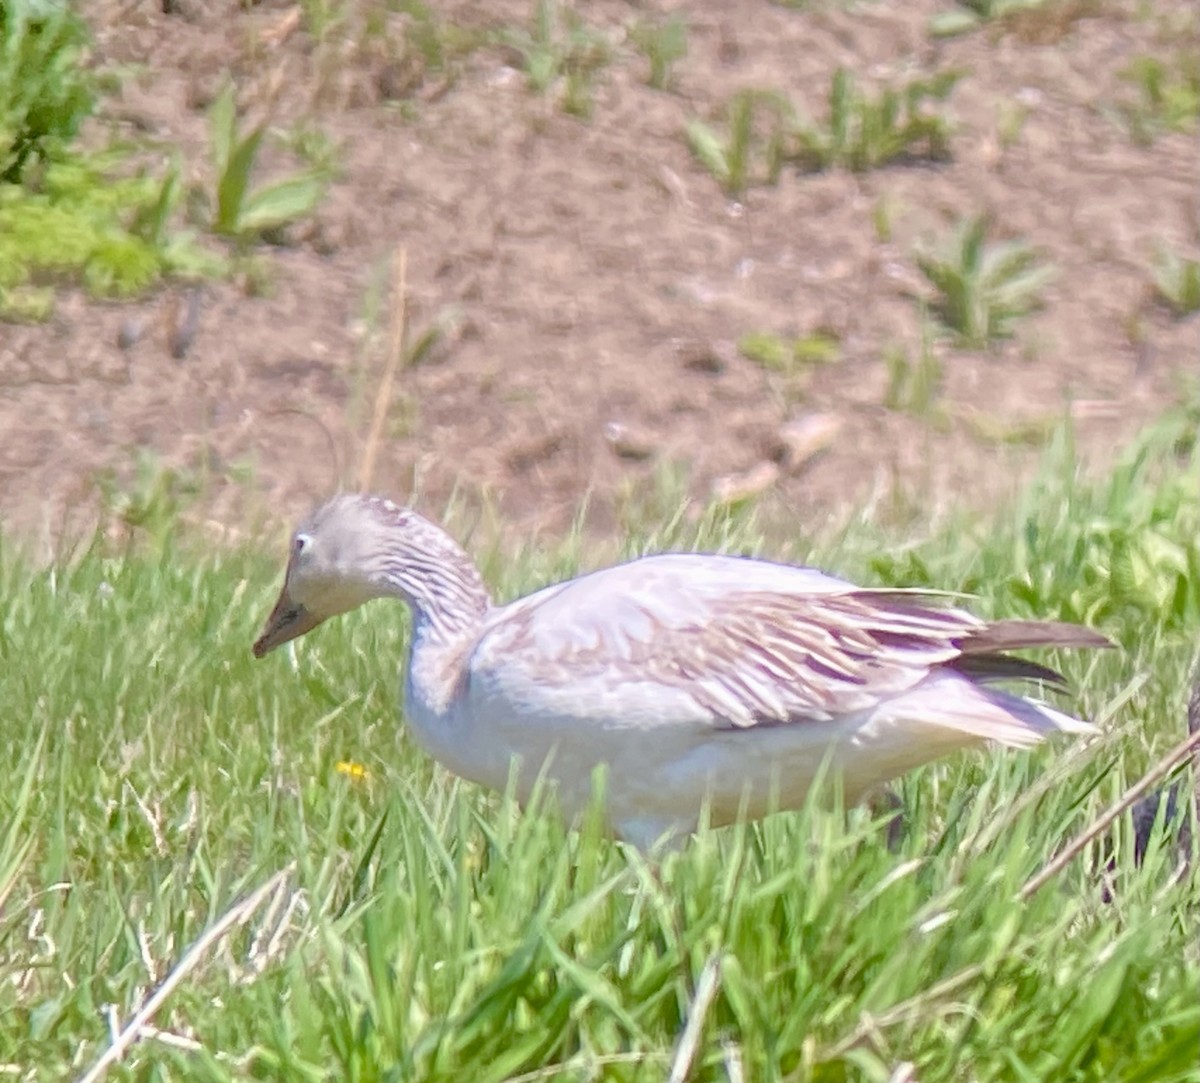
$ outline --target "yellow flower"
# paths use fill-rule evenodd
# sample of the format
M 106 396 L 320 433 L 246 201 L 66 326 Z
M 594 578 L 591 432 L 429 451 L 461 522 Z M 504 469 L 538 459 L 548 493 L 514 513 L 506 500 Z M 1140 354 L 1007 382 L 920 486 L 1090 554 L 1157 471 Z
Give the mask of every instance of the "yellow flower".
M 370 776 L 370 772 L 363 764 L 352 761 L 338 761 L 335 766 L 336 771 L 354 780 L 369 780 Z

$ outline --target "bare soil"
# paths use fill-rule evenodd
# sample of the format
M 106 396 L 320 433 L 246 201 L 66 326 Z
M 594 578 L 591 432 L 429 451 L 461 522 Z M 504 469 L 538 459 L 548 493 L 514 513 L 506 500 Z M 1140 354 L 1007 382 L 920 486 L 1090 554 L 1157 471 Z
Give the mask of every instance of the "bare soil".
M 1158 244 L 1195 256 L 1200 235 L 1200 151 L 1195 136 L 1165 135 L 1139 146 L 1113 115 L 1132 90 L 1118 75 L 1134 57 L 1200 42 L 1199 18 L 1190 2 L 1072 4 L 1076 18 L 1037 18 L 942 41 L 928 35 L 927 20 L 949 0 L 784 7 L 754 0 L 580 4 L 576 10 L 614 44 L 613 60 L 599 73 L 591 119 L 566 115 L 557 92 L 533 94 L 510 52 L 491 44 L 464 55 L 453 78 L 423 70 L 414 55 L 362 43 L 353 23 L 315 43 L 292 4 L 209 1 L 169 15 L 150 2 L 87 4 L 99 64 L 124 75 L 92 133 L 146 137 L 181 150 L 189 179 L 211 186 L 205 109 L 228 71 L 250 116 L 270 107 L 280 132 L 301 121 L 320 127 L 339 149 L 340 175 L 315 218 L 257 256 L 270 264 L 265 297 L 237 280 L 176 288 L 132 305 L 104 305 L 67 292 L 49 325 L 0 328 L 0 522 L 42 544 L 95 508 L 98 476 L 129 486 L 139 452 L 205 483 L 205 515 L 227 523 L 245 515 L 248 500 L 284 521 L 356 474 L 386 352 L 388 262 L 405 250 L 409 328 L 449 330 L 422 363 L 399 374 L 372 485 L 438 512 L 450 495 L 493 503 L 501 520 L 524 534 L 563 530 L 588 496 L 590 528 L 610 530 L 629 499 L 651 499 L 665 470 L 675 470 L 695 498 L 754 492 L 771 514 L 804 528 L 861 510 L 987 503 L 1026 476 L 1040 440 L 1062 416 L 1073 416 L 1081 449 L 1099 462 L 1170 406 L 1200 369 L 1199 321 L 1175 321 L 1150 299 L 1150 265 Z M 824 117 L 830 77 L 842 65 L 873 86 L 951 67 L 967 71 L 948 104 L 958 126 L 947 163 L 784 177 L 732 202 L 690 153 L 682 132 L 689 118 L 717 118 L 730 95 L 743 87 L 780 90 L 815 117 Z M 916 249 L 980 210 L 991 216 L 996 234 L 1034 243 L 1059 270 L 1041 312 L 1022 323 L 1015 338 L 981 353 L 938 343 L 945 379 L 935 411 L 924 416 L 885 407 L 888 349 L 920 352 Z M 839 359 L 791 377 L 768 371 L 736 348 L 747 332 L 805 335 L 821 328 L 839 338 Z M 677 10 L 687 18 L 689 48 L 669 93 L 645 85 L 646 63 L 628 41 L 632 22 Z M 530 24 L 532 2 L 465 0 L 435 5 L 440 18 L 475 30 Z M 190 305 L 198 306 L 194 337 L 179 360 L 169 345 Z M 296 167 L 274 147 L 262 175 Z M 387 33 L 402 42 L 404 16 L 387 15 Z

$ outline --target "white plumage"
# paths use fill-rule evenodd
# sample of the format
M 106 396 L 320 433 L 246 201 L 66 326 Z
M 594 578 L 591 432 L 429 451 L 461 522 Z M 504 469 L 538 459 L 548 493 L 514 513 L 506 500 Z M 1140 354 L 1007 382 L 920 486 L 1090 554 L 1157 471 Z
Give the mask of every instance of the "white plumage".
M 936 606 L 922 593 L 862 588 L 809 568 L 707 553 L 650 556 L 547 588 L 505 606 L 495 607 L 471 559 L 444 531 L 412 511 L 375 496 L 341 495 L 328 502 L 297 530 L 281 596 L 253 650 L 257 656 L 374 597 L 396 597 L 413 607 L 414 631 L 405 679 L 406 714 L 419 744 L 456 774 L 501 789 L 517 764 L 519 794 L 526 797 L 543 766 L 556 782 L 564 809 L 574 815 L 588 804 L 594 768 L 607 765 L 606 812 L 613 831 L 644 849 L 664 835 L 692 830 L 706 801 L 715 824 L 800 805 L 825 761 L 841 778 L 848 801 L 929 760 L 985 740 L 1025 748 L 1055 731 L 1083 734 L 1094 727 L 1043 704 L 994 687 L 995 680 L 1062 682 L 1054 671 L 1006 652 L 1029 646 L 1103 646 L 1107 639 L 1078 625 L 1034 621 L 984 622 L 961 609 Z

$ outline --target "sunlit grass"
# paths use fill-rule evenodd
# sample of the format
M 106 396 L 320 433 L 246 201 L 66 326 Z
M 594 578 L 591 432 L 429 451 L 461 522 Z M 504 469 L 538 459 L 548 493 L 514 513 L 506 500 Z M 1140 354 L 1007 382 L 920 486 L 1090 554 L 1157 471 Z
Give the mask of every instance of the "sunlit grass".
M 914 773 L 899 785 L 908 830 L 895 853 L 869 813 L 818 808 L 700 837 L 659 869 L 587 829 L 568 833 L 550 810 L 516 811 L 511 801 L 449 778 L 411 745 L 398 716 L 396 670 L 407 628 L 401 608 L 382 603 L 331 624 L 265 662 L 253 662 L 248 646 L 277 589 L 280 553 L 216 550 L 169 519 L 155 520 L 122 551 L 101 543 L 47 570 L 0 551 L 0 747 L 10 771 L 0 804 L 0 1067 L 13 1079 L 78 1079 L 177 963 L 187 971 L 111 1077 L 162 1080 L 664 1080 L 690 1053 L 680 1034 L 692 1022 L 691 1080 L 885 1080 L 906 1061 L 920 1080 L 1199 1080 L 1200 972 L 1196 869 L 1172 878 L 1178 851 L 1161 831 L 1138 869 L 1127 822 L 1111 837 L 1113 900 L 1104 901 L 1099 842 L 1025 903 L 1018 890 L 1179 736 L 1200 623 L 1200 461 L 1185 425 L 1167 425 L 1130 452 L 1108 477 L 1080 479 L 1066 437 L 1053 447 L 1037 484 L 1015 505 L 920 536 L 896 537 L 862 521 L 837 536 L 762 537 L 748 516 L 718 512 L 636 524 L 622 551 L 714 547 L 814 562 L 861 580 L 970 591 L 984 614 L 1084 619 L 1115 637 L 1119 651 L 1057 659 L 1080 690 L 1074 706 L 1101 721 L 1106 736 L 1086 746 L 1059 743 L 1031 754 L 968 754 Z M 594 548 L 575 537 L 525 553 L 474 548 L 498 595 L 507 598 L 600 560 Z M 236 902 L 283 870 L 282 886 L 201 954 L 187 949 Z

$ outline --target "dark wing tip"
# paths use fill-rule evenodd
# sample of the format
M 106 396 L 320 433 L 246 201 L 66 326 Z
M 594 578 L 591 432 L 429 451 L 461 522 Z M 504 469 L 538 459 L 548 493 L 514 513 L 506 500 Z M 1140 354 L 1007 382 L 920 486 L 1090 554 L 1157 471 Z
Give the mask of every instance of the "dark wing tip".
M 952 669 L 973 680 L 982 684 L 1000 681 L 1039 681 L 1065 692 L 1070 686 L 1061 673 L 1047 666 L 1024 658 L 1000 654 L 964 654 L 949 664 Z
M 1001 620 L 987 625 L 964 636 L 957 644 L 964 654 L 988 654 L 1026 648 L 1045 647 L 1110 649 L 1116 645 L 1109 637 L 1093 629 L 1069 622 L 1026 620 Z

